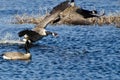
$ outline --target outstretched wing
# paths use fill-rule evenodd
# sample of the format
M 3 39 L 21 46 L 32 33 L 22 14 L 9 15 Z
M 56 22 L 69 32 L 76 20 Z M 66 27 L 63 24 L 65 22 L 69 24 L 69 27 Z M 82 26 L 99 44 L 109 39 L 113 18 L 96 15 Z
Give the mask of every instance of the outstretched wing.
M 63 2 L 62 2 L 53 8 L 50 12 L 50 14 L 55 14 L 53 13 L 64 11 L 67 7 L 71 6 L 69 5 L 69 1 L 67 0 Z
M 35 26 L 35 28 L 33 28 L 33 31 L 40 32 L 38 31 L 42 28 L 46 28 L 47 25 L 52 21 L 59 19 L 59 14 L 63 11 L 70 6 L 69 1 L 67 0 L 63 2 L 54 7 L 48 16 L 45 17 L 40 23 Z
M 25 34 L 29 36 L 29 35 L 32 36 L 30 35 L 35 35 L 39 34 L 31 30 L 26 29 L 28 30 L 23 30 L 18 33 L 19 37 L 21 37 L 25 35 Z
M 59 12 L 56 12 L 56 13 L 46 16 L 40 23 L 35 26 L 35 28 L 33 28 L 33 31 L 37 31 L 42 28 L 46 28 L 47 26 L 50 22 L 55 20 L 59 18 Z
M 40 34 L 34 31 L 30 30 L 23 30 L 18 33 L 19 37 L 23 37 L 25 35 L 29 36 L 29 40 L 31 40 L 33 42 L 39 39 L 40 37 L 39 38 Z

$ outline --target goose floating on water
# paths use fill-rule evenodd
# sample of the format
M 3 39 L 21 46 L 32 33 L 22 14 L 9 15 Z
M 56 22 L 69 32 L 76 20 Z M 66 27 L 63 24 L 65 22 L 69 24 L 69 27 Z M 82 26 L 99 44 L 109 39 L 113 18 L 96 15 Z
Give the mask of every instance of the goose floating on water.
M 25 44 L 25 47 L 26 53 L 16 52 L 7 52 L 3 54 L 3 59 L 12 60 L 30 60 L 31 59 L 31 55 L 29 49 L 30 41 L 28 39 Z

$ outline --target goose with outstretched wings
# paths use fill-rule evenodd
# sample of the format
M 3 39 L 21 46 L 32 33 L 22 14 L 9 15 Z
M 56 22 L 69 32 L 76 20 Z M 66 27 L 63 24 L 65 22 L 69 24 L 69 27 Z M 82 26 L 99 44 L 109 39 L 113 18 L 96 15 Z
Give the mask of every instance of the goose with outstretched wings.
M 46 16 L 43 20 L 32 29 L 30 30 L 26 29 L 28 30 L 23 30 L 18 33 L 19 37 L 24 37 L 23 41 L 24 39 L 24 41 L 29 40 L 32 42 L 35 42 L 41 39 L 46 36 L 50 35 L 57 36 L 57 33 L 52 32 L 48 31 L 45 29 L 49 23 L 53 20 L 54 20 L 58 17 L 58 13 L 54 13 L 54 14 Z
M 19 37 L 23 37 L 24 35 L 24 39 L 22 39 L 26 41 L 28 39 L 32 42 L 38 41 L 39 40 L 46 36 L 50 35 L 57 36 L 57 33 L 52 32 L 48 31 L 45 29 L 49 23 L 53 21 L 54 23 L 54 21 L 59 19 L 60 17 L 59 18 L 60 13 L 66 9 L 66 8 L 70 7 L 73 2 L 74 4 L 74 0 L 71 0 L 71 5 L 70 2 L 67 0 L 63 2 L 62 2 L 56 6 L 51 10 L 50 14 L 45 17 L 40 23 L 35 26 L 36 27 L 31 30 L 25 30 L 21 31 L 18 33 Z

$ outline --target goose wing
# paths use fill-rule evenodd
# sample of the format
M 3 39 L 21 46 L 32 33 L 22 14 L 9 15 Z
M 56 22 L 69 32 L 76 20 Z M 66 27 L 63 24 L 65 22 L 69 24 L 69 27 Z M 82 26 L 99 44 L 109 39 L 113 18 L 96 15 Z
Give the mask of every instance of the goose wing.
M 50 14 L 55 14 L 53 13 L 64 11 L 67 7 L 71 6 L 69 5 L 69 1 L 67 0 L 63 2 L 62 2 L 56 6 L 54 7 L 53 8 L 50 12 Z
M 59 12 L 56 12 L 56 13 L 46 16 L 40 23 L 35 26 L 35 28 L 33 28 L 33 31 L 38 31 L 43 28 L 46 28 L 47 26 L 50 22 L 55 20 L 59 18 Z
M 69 1 L 67 0 L 63 2 L 54 7 L 48 16 L 47 16 L 38 24 L 37 24 L 33 30 L 34 31 L 36 31 L 42 28 L 46 28 L 47 25 L 52 21 L 59 19 L 59 14 L 63 11 L 70 6 Z

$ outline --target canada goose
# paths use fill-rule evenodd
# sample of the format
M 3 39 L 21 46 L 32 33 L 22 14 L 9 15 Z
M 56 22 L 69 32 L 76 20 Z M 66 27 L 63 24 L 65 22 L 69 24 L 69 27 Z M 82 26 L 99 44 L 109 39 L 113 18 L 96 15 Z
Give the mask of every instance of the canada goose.
M 43 22 L 41 22 L 35 26 L 36 27 L 31 30 L 25 30 L 21 31 L 18 33 L 19 37 L 24 37 L 25 42 L 26 40 L 30 40 L 32 42 L 38 41 L 39 40 L 46 36 L 50 35 L 57 36 L 57 33 L 52 32 L 48 31 L 45 29 L 47 26 L 51 21 L 56 19 L 57 17 L 58 19 L 58 14 L 60 13 L 56 13 L 49 15 L 45 17 L 42 21 Z
M 29 47 L 30 41 L 28 39 L 25 44 L 25 47 L 26 53 L 16 52 L 8 52 L 3 54 L 3 59 L 12 60 L 30 60 L 31 56 L 29 49 Z

